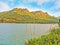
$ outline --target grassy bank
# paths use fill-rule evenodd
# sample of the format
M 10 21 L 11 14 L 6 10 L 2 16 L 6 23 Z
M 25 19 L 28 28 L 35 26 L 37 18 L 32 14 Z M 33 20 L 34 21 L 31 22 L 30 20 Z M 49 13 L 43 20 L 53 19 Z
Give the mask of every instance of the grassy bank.
M 25 45 L 60 45 L 60 28 L 56 28 L 58 29 L 52 29 L 50 33 L 46 35 L 42 35 L 42 36 L 38 38 L 34 38 L 29 40 L 26 42 L 25 41 Z

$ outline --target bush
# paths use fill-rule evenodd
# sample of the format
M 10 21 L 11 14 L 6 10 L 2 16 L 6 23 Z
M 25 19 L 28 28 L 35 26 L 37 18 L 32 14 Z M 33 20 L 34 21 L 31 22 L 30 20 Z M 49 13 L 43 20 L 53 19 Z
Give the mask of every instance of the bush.
M 38 38 L 34 38 L 27 41 L 29 42 L 25 42 L 25 45 L 60 45 L 60 28 L 56 28 L 58 29 L 52 29 L 50 33 L 46 35 L 42 35 L 42 36 Z

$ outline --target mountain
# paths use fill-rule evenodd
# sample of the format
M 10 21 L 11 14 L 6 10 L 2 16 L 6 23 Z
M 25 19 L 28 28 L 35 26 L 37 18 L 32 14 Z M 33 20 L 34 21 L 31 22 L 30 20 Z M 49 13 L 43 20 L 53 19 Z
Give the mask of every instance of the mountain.
M 55 17 L 50 15 L 46 12 L 38 11 L 34 11 L 30 12 L 29 10 L 25 8 L 26 9 L 17 8 L 15 8 L 9 11 L 1 12 L 0 13 L 0 23 L 57 23 L 58 21 L 59 20 Z

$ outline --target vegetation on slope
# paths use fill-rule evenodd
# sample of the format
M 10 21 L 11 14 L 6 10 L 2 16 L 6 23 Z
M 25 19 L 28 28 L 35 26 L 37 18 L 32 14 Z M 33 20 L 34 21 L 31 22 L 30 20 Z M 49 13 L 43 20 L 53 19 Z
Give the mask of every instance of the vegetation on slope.
M 58 21 L 58 19 L 52 16 L 51 16 L 47 13 L 45 13 L 41 11 L 30 12 L 26 9 L 15 8 L 15 9 L 8 11 L 4 12 L 0 12 L 0 23 L 57 23 Z
M 41 37 L 37 38 L 35 38 L 28 40 L 29 41 L 24 44 L 27 45 L 60 45 L 60 28 L 56 28 L 58 29 L 52 29 L 50 33 L 47 35 L 42 35 Z

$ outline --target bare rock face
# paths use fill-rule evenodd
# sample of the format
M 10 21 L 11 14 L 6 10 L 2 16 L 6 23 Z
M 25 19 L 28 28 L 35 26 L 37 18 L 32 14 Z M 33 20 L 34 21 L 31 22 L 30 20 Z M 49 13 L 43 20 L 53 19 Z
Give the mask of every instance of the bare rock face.
M 15 8 L 11 11 L 18 11 L 29 12 L 28 9 L 24 8 L 26 9 L 16 8 Z
M 29 12 L 28 9 L 24 8 L 26 9 L 22 9 L 22 11 Z

